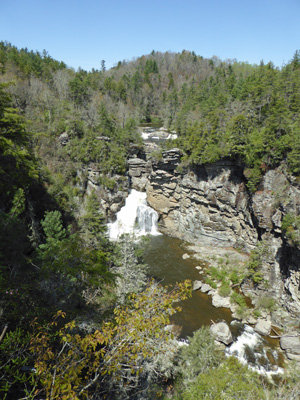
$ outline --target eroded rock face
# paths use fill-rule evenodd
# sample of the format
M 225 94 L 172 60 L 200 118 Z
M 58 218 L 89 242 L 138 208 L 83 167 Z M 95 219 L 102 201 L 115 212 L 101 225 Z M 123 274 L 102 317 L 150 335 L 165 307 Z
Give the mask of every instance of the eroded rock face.
M 178 173 L 176 169 L 180 161 L 181 154 L 179 149 L 173 149 L 163 153 L 163 159 L 154 166 L 147 187 L 147 198 L 150 206 L 160 214 L 160 230 L 165 234 L 181 238 L 190 242 L 205 241 L 223 246 L 234 245 L 251 248 L 255 245 L 257 238 L 257 232 L 253 223 L 249 205 L 249 198 L 241 171 L 232 163 L 228 161 L 221 161 L 208 166 L 199 166 L 182 174 Z

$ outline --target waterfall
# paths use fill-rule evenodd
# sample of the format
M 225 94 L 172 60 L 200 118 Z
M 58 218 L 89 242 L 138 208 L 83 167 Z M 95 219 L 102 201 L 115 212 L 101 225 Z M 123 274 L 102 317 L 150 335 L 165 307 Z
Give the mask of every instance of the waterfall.
M 159 235 L 157 228 L 157 224 L 158 216 L 155 210 L 154 210 L 147 205 L 145 192 L 139 192 L 132 189 L 126 200 L 125 205 L 116 215 L 117 218 L 115 222 L 108 224 L 108 230 L 110 239 L 117 240 L 120 235 L 125 234 L 133 234 L 136 236 L 140 236 L 149 234 L 154 235 Z

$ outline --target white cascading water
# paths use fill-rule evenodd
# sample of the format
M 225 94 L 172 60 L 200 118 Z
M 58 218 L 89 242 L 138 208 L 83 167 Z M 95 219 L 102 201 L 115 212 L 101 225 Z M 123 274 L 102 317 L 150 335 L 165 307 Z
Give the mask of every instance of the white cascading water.
M 267 376 L 271 378 L 273 374 L 274 375 L 281 374 L 284 372 L 282 368 L 272 365 L 269 361 L 267 356 L 266 347 L 266 343 L 263 342 L 263 338 L 259 334 L 255 332 L 253 328 L 248 325 L 243 325 L 243 331 L 240 336 L 237 337 L 236 341 L 231 344 L 226 350 L 226 354 L 229 356 L 236 356 L 242 364 L 247 364 L 249 368 L 263 375 Z M 276 358 L 277 353 L 275 349 L 274 351 L 276 354 L 273 354 L 273 357 Z
M 139 192 L 133 189 L 132 189 L 126 200 L 125 205 L 116 215 L 117 218 L 115 222 L 108 224 L 108 229 L 110 240 L 116 240 L 123 234 L 133 234 L 136 236 L 141 236 L 149 234 L 154 235 L 159 235 L 157 228 L 158 213 L 147 205 L 146 196 L 146 192 Z

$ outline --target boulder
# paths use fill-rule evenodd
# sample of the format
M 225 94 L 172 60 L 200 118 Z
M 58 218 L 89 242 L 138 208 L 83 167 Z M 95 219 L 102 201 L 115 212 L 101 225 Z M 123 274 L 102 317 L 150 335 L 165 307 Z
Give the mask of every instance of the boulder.
M 225 322 L 222 322 L 214 324 L 210 327 L 210 330 L 215 339 L 216 340 L 226 345 L 228 345 L 232 343 L 233 341 L 232 335 L 230 330 L 228 326 Z
M 189 255 L 186 253 L 182 255 L 182 257 L 185 261 L 185 259 L 189 259 L 190 257 L 190 255 Z
M 65 146 L 69 141 L 69 135 L 65 132 L 63 133 L 59 136 L 59 139 L 61 146 Z
M 284 351 L 285 349 L 288 358 L 291 359 L 297 359 L 297 361 L 300 361 L 300 338 L 298 332 L 291 332 L 284 335 L 280 338 L 280 346 Z
M 206 293 L 210 291 L 211 290 L 212 290 L 211 286 L 208 284 L 203 283 L 201 289 L 200 288 L 201 292 Z
M 271 322 L 272 321 L 263 319 L 259 318 L 254 328 L 255 331 L 260 334 L 266 336 L 270 334 L 271 330 Z
M 230 299 L 229 297 L 223 297 L 221 296 L 217 293 L 215 293 L 212 297 L 212 305 L 217 308 L 223 307 L 228 308 L 230 308 L 231 304 Z
M 203 283 L 200 281 L 199 280 L 195 280 L 193 283 L 193 290 L 195 291 L 201 289 Z

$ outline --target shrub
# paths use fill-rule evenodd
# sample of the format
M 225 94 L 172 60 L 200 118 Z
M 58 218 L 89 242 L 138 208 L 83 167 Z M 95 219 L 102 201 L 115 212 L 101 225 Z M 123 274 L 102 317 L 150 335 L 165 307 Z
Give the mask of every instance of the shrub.
M 189 337 L 189 346 L 182 346 L 178 355 L 178 365 L 179 372 L 183 380 L 184 385 L 196 378 L 201 373 L 206 372 L 209 368 L 216 367 L 220 361 L 220 354 L 216 350 L 213 337 L 211 335 L 208 327 L 201 327 L 200 329 L 193 333 L 193 337 Z
M 231 291 L 231 290 L 230 286 L 228 282 L 224 282 L 220 287 L 218 291 L 220 295 L 221 296 L 225 297 L 229 295 Z
M 250 370 L 245 366 L 241 365 L 237 359 L 233 357 L 226 359 L 220 366 L 212 370 L 199 374 L 197 378 L 182 395 L 182 400 L 209 399 L 217 399 L 219 400 L 236 399 L 250 400 L 265 399 L 264 392 L 261 386 L 258 375 Z

